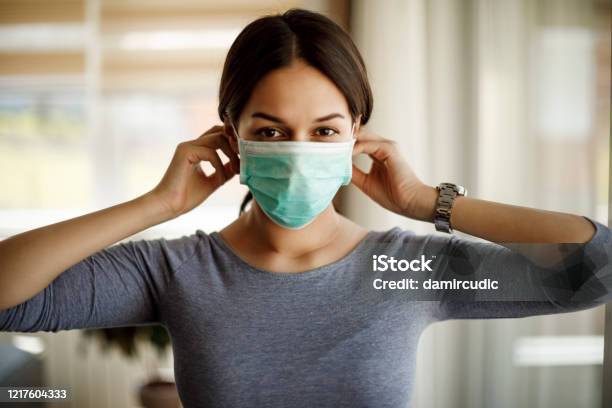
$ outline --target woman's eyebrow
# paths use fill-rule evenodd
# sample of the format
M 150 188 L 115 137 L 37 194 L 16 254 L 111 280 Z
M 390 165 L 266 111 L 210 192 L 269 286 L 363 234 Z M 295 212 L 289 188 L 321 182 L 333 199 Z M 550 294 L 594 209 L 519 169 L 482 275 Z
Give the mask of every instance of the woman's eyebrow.
M 284 124 L 284 122 L 279 118 L 269 114 L 262 112 L 256 112 L 252 114 L 253 119 L 257 117 L 282 124 Z M 315 122 L 321 122 L 332 119 L 337 117 L 340 118 L 344 118 L 344 116 L 339 113 L 334 113 L 315 119 Z
M 344 116 L 339 113 L 333 113 L 322 117 L 315 120 L 315 122 L 321 122 L 332 119 L 337 117 L 340 118 L 344 118 Z

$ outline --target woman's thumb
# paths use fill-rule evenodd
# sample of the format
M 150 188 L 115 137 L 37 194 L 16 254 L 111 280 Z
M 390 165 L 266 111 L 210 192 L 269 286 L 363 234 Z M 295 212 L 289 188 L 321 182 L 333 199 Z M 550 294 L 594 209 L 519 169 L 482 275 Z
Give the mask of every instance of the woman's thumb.
M 352 168 L 352 178 L 351 182 L 356 185 L 359 189 L 363 191 L 367 175 L 361 170 L 356 166 L 353 163 Z

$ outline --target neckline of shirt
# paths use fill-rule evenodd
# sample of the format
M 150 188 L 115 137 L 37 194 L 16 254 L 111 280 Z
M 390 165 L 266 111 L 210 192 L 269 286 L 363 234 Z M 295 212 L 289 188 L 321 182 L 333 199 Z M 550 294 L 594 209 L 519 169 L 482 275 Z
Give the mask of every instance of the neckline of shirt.
M 217 245 L 233 259 L 243 266 L 250 270 L 272 278 L 290 280 L 300 280 L 322 275 L 326 272 L 334 269 L 346 263 L 365 246 L 367 242 L 372 240 L 377 234 L 384 233 L 380 231 L 369 230 L 362 240 L 350 251 L 337 260 L 318 267 L 299 272 L 276 272 L 253 266 L 236 253 L 220 234 L 217 230 L 208 234 Z

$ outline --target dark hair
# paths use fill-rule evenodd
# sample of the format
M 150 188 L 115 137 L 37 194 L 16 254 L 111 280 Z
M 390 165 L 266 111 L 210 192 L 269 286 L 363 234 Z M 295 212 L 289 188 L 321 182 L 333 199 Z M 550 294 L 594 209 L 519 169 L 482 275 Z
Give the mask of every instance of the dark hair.
M 221 120 L 228 119 L 237 129 L 237 121 L 257 82 L 270 71 L 288 66 L 296 59 L 301 59 L 327 76 L 340 90 L 346 98 L 353 122 L 361 114 L 361 124 L 368 123 L 373 107 L 373 98 L 364 62 L 357 48 L 349 35 L 340 26 L 324 15 L 303 9 L 293 8 L 281 14 L 267 15 L 248 24 L 241 32 L 230 47 L 225 62 L 220 83 L 218 113 Z M 249 190 L 240 207 L 240 214 L 244 211 L 252 195 Z

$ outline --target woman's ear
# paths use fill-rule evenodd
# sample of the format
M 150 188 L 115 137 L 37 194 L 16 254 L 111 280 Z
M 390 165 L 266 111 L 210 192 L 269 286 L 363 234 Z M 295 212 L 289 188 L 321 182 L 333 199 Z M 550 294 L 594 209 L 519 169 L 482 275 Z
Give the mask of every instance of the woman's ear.
M 226 114 L 225 116 L 223 128 L 224 132 L 224 135 L 227 139 L 233 151 L 237 154 L 238 154 L 237 135 L 235 134 L 234 129 L 229 120 Z
M 356 118 L 355 123 L 355 131 L 354 129 L 355 134 L 355 138 L 357 139 L 359 135 L 359 131 L 361 127 L 361 122 L 362 114 L 361 114 Z

